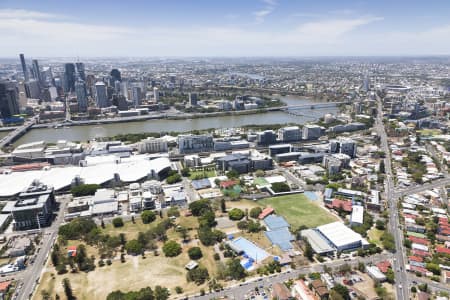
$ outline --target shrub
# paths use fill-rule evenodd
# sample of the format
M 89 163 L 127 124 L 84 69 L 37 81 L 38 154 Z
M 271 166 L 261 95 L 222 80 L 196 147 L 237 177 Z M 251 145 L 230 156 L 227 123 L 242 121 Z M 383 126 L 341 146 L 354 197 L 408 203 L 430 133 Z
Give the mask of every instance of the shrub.
M 244 217 L 245 213 L 241 209 L 235 208 L 234 208 L 230 210 L 228 214 L 230 219 L 233 220 L 240 220 Z
M 249 213 L 250 217 L 255 218 L 259 218 L 257 217 L 261 214 L 262 210 L 260 207 L 255 207 L 251 209 Z
M 134 239 L 129 241 L 125 244 L 125 248 L 129 254 L 138 254 L 142 252 L 143 247 L 141 243 L 138 240 Z
M 188 254 L 190 258 L 190 259 L 194 260 L 198 260 L 199 259 L 203 256 L 202 253 L 201 249 L 198 247 L 193 247 L 188 250 Z
M 141 213 L 141 218 L 143 223 L 146 224 L 153 222 L 156 218 L 156 214 L 152 211 L 148 210 L 146 210 Z
M 164 244 L 162 249 L 166 257 L 174 257 L 179 255 L 182 251 L 181 245 L 176 242 L 172 240 L 170 241 L 168 241 Z
M 124 225 L 123 219 L 121 217 L 117 217 L 113 219 L 112 222 L 112 223 L 115 228 L 119 227 L 123 227 Z

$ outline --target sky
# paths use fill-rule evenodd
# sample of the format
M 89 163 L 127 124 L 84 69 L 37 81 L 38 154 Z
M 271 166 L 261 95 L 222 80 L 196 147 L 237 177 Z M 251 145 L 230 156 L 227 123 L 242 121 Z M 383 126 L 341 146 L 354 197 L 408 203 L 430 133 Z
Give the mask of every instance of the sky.
M 162 0 L 107 0 L 0 0 L 0 57 L 14 57 L 21 53 L 34 57 L 203 57 L 225 56 L 236 57 L 250 56 L 385 56 L 450 55 L 450 1 L 446 0 L 378 0 L 374 1 L 342 0 Z

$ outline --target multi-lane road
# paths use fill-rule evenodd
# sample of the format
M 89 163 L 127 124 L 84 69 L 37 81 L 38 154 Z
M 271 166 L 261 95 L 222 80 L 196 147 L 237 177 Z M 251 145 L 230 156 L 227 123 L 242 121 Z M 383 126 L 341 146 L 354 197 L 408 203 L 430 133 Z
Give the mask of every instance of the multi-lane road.
M 202 296 L 198 295 L 188 298 L 202 300 L 213 299 L 218 299 L 225 296 L 231 299 L 244 299 L 246 294 L 253 290 L 257 287 L 270 288 L 274 283 L 287 281 L 291 279 L 297 279 L 300 275 L 304 275 L 315 272 L 323 273 L 326 266 L 327 268 L 337 269 L 346 264 L 355 267 L 361 262 L 366 265 L 375 264 L 382 261 L 392 259 L 392 254 L 387 253 L 383 253 L 368 257 L 349 260 L 335 260 L 327 263 L 315 264 L 308 266 L 275 274 L 269 276 L 250 279 L 245 282 L 235 284 L 234 286 L 228 287 L 223 290 L 217 292 L 213 292 Z
M 394 191 L 394 185 L 391 161 L 391 157 L 386 133 L 382 119 L 383 118 L 382 103 L 380 98 L 377 99 L 377 116 L 375 126 L 377 132 L 379 136 L 382 150 L 386 153 L 385 162 L 385 171 L 386 175 L 385 184 L 385 196 L 387 201 L 389 213 L 389 231 L 394 235 L 396 250 L 393 263 L 396 281 L 396 286 L 395 284 L 397 299 L 410 299 L 409 292 L 409 282 L 408 275 L 405 269 L 405 261 L 403 245 L 403 234 L 399 227 L 399 219 L 397 209 L 397 200 L 398 198 Z
M 42 230 L 42 239 L 40 243 L 39 249 L 35 259 L 32 265 L 27 268 L 21 275 L 20 283 L 21 287 L 16 293 L 16 298 L 13 299 L 23 300 L 30 299 L 39 280 L 45 264 L 50 252 L 53 245 L 57 237 L 59 227 L 64 219 L 64 211 L 68 203 L 68 199 L 64 198 L 59 198 L 60 204 L 58 214 L 56 218 L 50 227 Z

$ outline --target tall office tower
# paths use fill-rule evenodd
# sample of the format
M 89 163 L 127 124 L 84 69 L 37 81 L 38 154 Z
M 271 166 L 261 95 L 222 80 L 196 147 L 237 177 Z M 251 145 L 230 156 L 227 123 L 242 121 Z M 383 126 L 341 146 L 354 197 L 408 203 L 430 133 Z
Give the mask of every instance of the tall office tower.
M 40 69 L 39 64 L 37 59 L 33 59 L 32 61 L 32 65 L 33 75 L 34 77 L 42 88 L 43 85 L 43 82 Z
M 101 108 L 108 107 L 108 100 L 106 90 L 106 86 L 104 82 L 97 82 L 95 85 L 95 95 L 96 103 L 97 107 Z
M 86 79 L 85 68 L 84 63 L 80 62 L 77 62 L 76 65 L 77 74 L 77 78 L 82 80 L 83 81 L 87 80 Z
M 75 65 L 72 63 L 66 63 L 64 67 L 65 67 L 64 80 L 64 85 L 65 91 L 66 93 L 73 92 L 75 88 L 75 80 L 76 76 L 75 69 Z
M 198 102 L 198 94 L 196 93 L 189 93 L 189 106 L 194 107 L 192 106 L 197 106 Z
M 78 80 L 75 84 L 75 90 L 78 104 L 79 112 L 86 112 L 88 107 L 87 95 L 86 86 L 84 82 L 85 81 Z
M 42 79 L 43 81 L 46 86 L 50 86 L 53 85 L 53 76 L 52 72 L 51 67 L 44 67 L 42 73 L 41 72 Z
M 124 99 L 128 99 L 128 83 L 127 81 L 123 81 L 122 83 L 121 81 L 121 86 L 120 88 L 121 94 L 126 98 Z
M 25 60 L 24 55 L 25 54 L 21 54 L 19 55 L 20 57 L 21 65 L 24 77 L 24 80 L 27 81 L 29 80 L 29 76 L 28 71 Z
M 110 73 L 110 75 L 112 78 L 112 82 L 119 81 L 119 82 L 122 81 L 121 76 L 121 74 L 119 70 L 117 69 L 112 69 Z
M 34 79 L 32 79 L 25 83 L 25 89 L 27 97 L 33 99 L 39 99 L 40 97 L 40 89 L 38 81 Z
M 116 94 L 119 94 L 121 90 L 121 85 L 120 81 L 115 81 L 114 84 L 114 90 Z
M 137 86 L 134 86 L 132 90 L 132 100 L 135 107 L 141 105 L 141 101 L 142 97 L 141 88 Z
M 18 102 L 18 93 L 14 83 L 5 81 L 0 83 L 0 118 L 9 118 L 12 116 L 20 113 Z
M 154 99 L 155 103 L 158 103 L 159 101 L 159 89 L 156 87 L 155 86 L 153 90 L 154 94 Z

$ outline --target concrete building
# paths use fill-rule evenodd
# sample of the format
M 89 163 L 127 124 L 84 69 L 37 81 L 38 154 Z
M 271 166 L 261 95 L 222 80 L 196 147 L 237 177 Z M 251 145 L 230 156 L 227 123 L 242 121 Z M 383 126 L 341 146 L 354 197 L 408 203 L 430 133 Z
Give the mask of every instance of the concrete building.
M 17 201 L 10 202 L 3 208 L 3 212 L 8 212 L 12 214 L 14 229 L 17 230 L 25 230 L 48 226 L 51 224 L 53 211 L 55 208 L 55 197 L 53 188 L 45 185 L 35 180 L 26 190 L 20 193 Z
M 75 90 L 77 98 L 78 104 L 78 108 L 79 112 L 86 112 L 88 107 L 88 104 L 86 86 L 84 82 L 85 81 L 80 81 L 80 80 L 75 83 Z
M 351 157 L 352 158 L 356 158 L 357 148 L 356 142 L 355 142 L 351 139 L 342 138 L 340 139 L 330 141 L 330 153 L 342 153 L 347 155 Z
M 272 157 L 276 156 L 278 154 L 288 153 L 291 152 L 292 148 L 292 145 L 290 144 L 280 144 L 276 145 L 273 145 L 269 146 L 269 155 Z
M 104 108 L 109 106 L 106 90 L 106 87 L 104 83 L 102 82 L 97 82 L 95 85 L 95 94 L 96 106 L 99 108 Z
M 187 153 L 204 152 L 208 152 L 213 151 L 214 147 L 213 136 L 205 134 L 201 135 L 195 135 L 190 134 L 186 135 L 178 135 L 178 145 L 179 153 Z
M 300 128 L 297 126 L 291 126 L 289 127 L 284 127 L 279 129 L 278 132 L 278 140 L 282 142 L 292 142 L 301 140 L 302 134 Z
M 20 57 L 21 65 L 24 77 L 24 81 L 27 82 L 29 79 L 29 75 L 27 66 L 25 60 L 24 54 L 20 54 L 19 57 Z
M 159 138 L 149 137 L 145 139 L 140 141 L 137 146 L 138 148 L 138 152 L 141 153 L 152 153 L 167 152 L 168 148 L 167 140 L 162 138 Z
M 198 105 L 198 94 L 196 93 L 189 93 L 189 105 L 190 107 L 194 107 Z
M 368 242 L 357 233 L 352 230 L 340 222 L 334 222 L 317 227 L 318 232 L 338 251 L 352 250 L 367 246 Z
M 154 87 L 153 90 L 154 98 L 154 102 L 157 103 L 159 102 L 159 89 L 156 87 Z
M 273 130 L 265 130 L 267 131 L 259 132 L 257 134 L 257 143 L 260 145 L 266 145 L 275 144 L 277 136 Z
M 132 98 L 133 104 L 136 108 L 137 107 L 141 105 L 142 95 L 141 88 L 138 86 L 134 86 L 132 89 Z
M 35 99 L 39 99 L 41 95 L 41 93 L 38 80 L 32 79 L 25 83 L 25 91 L 28 98 Z
M 315 140 L 322 136 L 323 134 L 323 130 L 320 126 L 312 124 L 307 124 L 303 126 L 302 133 L 302 139 L 307 140 Z
M 19 114 L 18 94 L 14 83 L 4 81 L 0 83 L 0 118 L 9 118 L 16 114 Z

